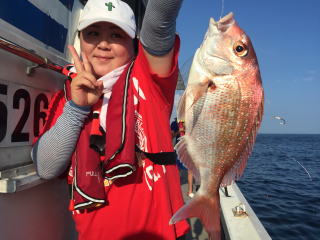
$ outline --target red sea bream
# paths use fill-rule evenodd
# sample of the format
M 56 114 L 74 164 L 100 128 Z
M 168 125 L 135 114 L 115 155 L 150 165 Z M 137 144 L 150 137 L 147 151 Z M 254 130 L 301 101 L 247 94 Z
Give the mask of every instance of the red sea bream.
M 175 148 L 181 161 L 193 172 L 194 176 L 200 183 L 200 187 L 193 199 L 176 212 L 170 221 L 171 224 L 189 217 L 198 217 L 201 221 L 209 235 L 209 239 L 220 239 L 220 207 L 218 190 L 220 186 L 224 186 L 230 184 L 242 175 L 248 158 L 252 151 L 256 136 L 262 120 L 264 96 L 257 58 L 250 39 L 234 20 L 233 13 L 229 14 L 216 22 L 211 18 L 207 32 L 199 49 L 195 53 L 189 75 L 188 85 L 178 105 L 178 119 L 185 121 L 185 134 Z

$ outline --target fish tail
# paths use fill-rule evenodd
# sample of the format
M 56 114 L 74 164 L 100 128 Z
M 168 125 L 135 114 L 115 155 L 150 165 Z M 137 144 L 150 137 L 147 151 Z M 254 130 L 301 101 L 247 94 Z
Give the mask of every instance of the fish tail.
M 185 205 L 176 212 L 170 220 L 169 224 L 174 224 L 178 222 L 187 218 L 196 217 L 200 219 L 204 227 L 208 233 L 210 240 L 220 240 L 221 238 L 220 214 L 220 210 L 219 195 L 218 194 L 211 198 L 204 196 L 196 194 L 196 196 Z

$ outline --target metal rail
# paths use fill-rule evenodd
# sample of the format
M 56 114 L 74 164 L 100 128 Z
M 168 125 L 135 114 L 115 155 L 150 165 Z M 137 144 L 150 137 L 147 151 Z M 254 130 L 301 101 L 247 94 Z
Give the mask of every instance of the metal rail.
M 32 50 L 27 49 L 1 37 L 0 38 L 0 48 L 30 61 L 36 64 L 40 67 L 46 68 L 50 69 L 59 73 L 63 73 L 62 72 L 63 67 L 59 65 L 54 63 L 47 58 L 42 57 L 37 54 Z

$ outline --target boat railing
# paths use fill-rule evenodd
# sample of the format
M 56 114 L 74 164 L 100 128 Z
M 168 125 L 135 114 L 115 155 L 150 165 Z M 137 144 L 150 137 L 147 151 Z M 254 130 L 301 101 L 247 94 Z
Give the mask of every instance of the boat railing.
M 1 146 L 2 152 L 1 156 L 7 158 L 6 161 L 11 163 L 7 166 L 2 164 L 0 170 L 0 193 L 11 193 L 24 190 L 43 182 L 45 182 L 38 177 L 34 166 L 30 159 L 20 163 L 13 164 L 10 160 L 14 160 L 12 155 L 18 154 L 16 150 L 10 150 L 10 147 L 13 147 L 17 145 L 2 146 Z M 13 54 L 32 63 L 26 65 L 25 74 L 33 78 L 33 73 L 35 69 L 40 68 L 48 69 L 61 74 L 63 67 L 55 63 L 49 59 L 41 56 L 31 49 L 27 49 L 0 36 L 0 48 L 6 52 Z M 9 82 L 4 82 L 0 84 L 0 93 L 2 98 L 0 102 L 0 115 L 2 115 L 0 119 L 1 124 L 0 129 L 0 143 L 8 133 L 7 129 L 10 124 L 9 111 L 13 111 L 9 99 Z M 28 87 L 17 87 L 27 95 L 25 96 L 17 96 L 18 102 L 19 103 L 21 98 L 25 100 L 25 104 L 19 104 L 18 108 L 23 109 L 23 113 L 30 113 L 26 110 L 32 111 L 30 100 L 32 93 L 36 94 L 38 104 L 36 109 L 40 115 L 39 120 L 44 119 L 44 115 L 40 110 L 40 105 L 46 104 L 43 102 L 48 102 L 48 96 L 44 94 L 42 89 L 39 93 L 35 93 L 35 90 L 30 90 L 32 87 L 25 85 Z M 27 118 L 32 115 L 31 113 L 27 115 L 21 115 L 17 114 L 16 118 L 20 118 L 19 125 L 23 119 L 23 123 L 21 130 L 26 126 Z M 10 153 L 4 151 L 7 148 Z M 23 131 L 27 131 L 25 127 Z
M 0 36 L 0 48 L 4 50 L 14 54 L 21 57 L 34 63 L 34 65 L 28 67 L 26 71 L 27 75 L 31 74 L 31 73 L 34 68 L 41 67 L 45 68 L 50 69 L 59 73 L 63 73 L 62 72 L 63 67 L 59 65 L 54 63 L 49 59 L 45 57 L 43 57 L 35 53 L 33 50 L 27 49 L 8 40 Z

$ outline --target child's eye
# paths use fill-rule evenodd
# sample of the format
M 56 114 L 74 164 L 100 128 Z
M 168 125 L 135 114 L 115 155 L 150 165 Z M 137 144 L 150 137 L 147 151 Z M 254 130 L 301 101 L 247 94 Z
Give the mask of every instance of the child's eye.
M 89 36 L 97 36 L 100 34 L 96 31 L 88 31 L 87 34 Z
M 112 33 L 111 36 L 111 38 L 122 38 L 122 35 L 118 33 Z

